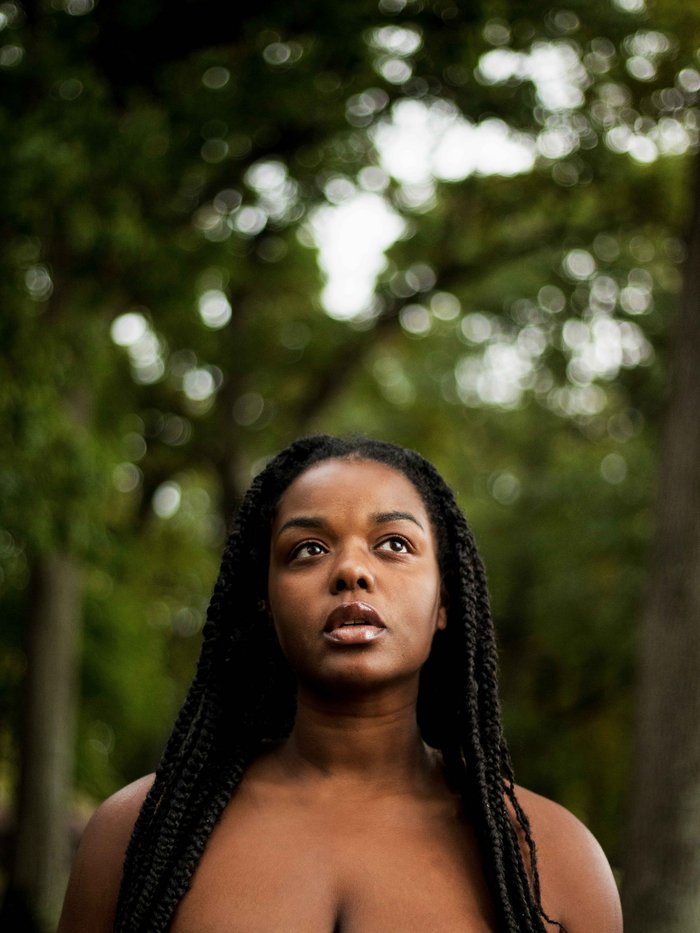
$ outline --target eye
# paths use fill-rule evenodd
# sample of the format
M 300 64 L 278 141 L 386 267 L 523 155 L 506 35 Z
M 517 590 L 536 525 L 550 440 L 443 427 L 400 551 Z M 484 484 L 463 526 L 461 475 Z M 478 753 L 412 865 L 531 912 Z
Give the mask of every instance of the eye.
M 401 536 L 393 535 L 390 537 L 385 539 L 378 545 L 377 549 L 380 550 L 389 551 L 396 554 L 406 554 L 411 552 L 411 548 L 407 540 Z
M 326 552 L 327 549 L 321 544 L 315 541 L 304 541 L 294 547 L 291 553 L 291 557 L 292 559 L 316 557 Z

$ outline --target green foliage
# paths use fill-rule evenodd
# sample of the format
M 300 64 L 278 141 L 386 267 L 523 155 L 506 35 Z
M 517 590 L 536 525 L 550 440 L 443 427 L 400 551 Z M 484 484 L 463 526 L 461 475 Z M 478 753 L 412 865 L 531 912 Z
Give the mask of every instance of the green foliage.
M 115 786 L 155 768 L 164 741 L 179 706 L 196 657 L 198 635 L 217 568 L 217 546 L 220 542 L 220 530 L 212 510 L 207 477 L 180 476 L 181 506 L 172 518 L 149 517 L 139 539 L 129 541 L 113 537 L 101 567 L 94 570 L 87 581 L 85 605 L 84 656 L 91 662 L 84 667 L 82 690 L 83 712 L 80 722 L 78 784 L 98 799 L 109 794 Z
M 24 48 L 24 56 L 3 68 L 0 168 L 6 193 L 2 205 L 0 413 L 0 551 L 3 555 L 0 701 L 17 701 L 24 660 L 21 631 L 28 604 L 28 566 L 55 548 L 77 554 L 85 570 L 83 662 L 77 786 L 97 798 L 152 767 L 191 672 L 197 640 L 230 514 L 257 465 L 304 430 L 363 431 L 421 449 L 454 483 L 486 554 L 501 635 L 505 710 L 520 779 L 566 803 L 587 819 L 612 853 L 619 853 L 619 817 L 627 780 L 634 641 L 650 522 L 649 511 L 669 325 L 677 301 L 690 160 L 696 137 L 698 14 L 663 2 L 633 15 L 610 3 L 489 3 L 461 8 L 440 3 L 263 4 L 257 12 L 207 16 L 211 5 L 129 3 L 4 5 L 6 47 Z M 335 179 L 361 189 L 362 170 L 382 161 L 376 133 L 406 101 L 479 124 L 494 117 L 540 144 L 532 170 L 510 175 L 480 172 L 444 184 L 431 175 L 420 192 L 388 173 L 376 189 L 404 219 L 407 233 L 392 247 L 371 311 L 344 322 L 325 314 L 318 296 L 322 283 L 307 225 Z M 581 68 L 580 99 L 560 109 L 547 104 L 536 81 L 521 69 L 498 81 L 478 71 L 488 52 L 532 55 L 544 47 L 566 48 Z M 687 152 L 638 160 L 613 140 L 662 139 L 661 128 L 688 136 Z M 392 51 L 376 30 L 400 26 L 418 41 L 413 52 Z M 594 327 L 617 327 L 605 346 L 624 346 L 617 363 L 595 357 Z M 0 735 L 1 753 L 16 760 L 14 721 Z M 654 67 L 643 80 L 628 69 L 635 53 Z M 529 361 L 520 376 L 506 378 L 514 361 Z

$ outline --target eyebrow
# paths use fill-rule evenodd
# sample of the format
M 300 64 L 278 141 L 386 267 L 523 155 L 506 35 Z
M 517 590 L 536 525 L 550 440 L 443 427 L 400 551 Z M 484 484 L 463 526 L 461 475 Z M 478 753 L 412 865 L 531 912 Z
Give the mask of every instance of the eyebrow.
M 290 528 L 315 529 L 324 528 L 328 525 L 322 517 L 308 516 L 296 516 L 286 521 L 279 530 L 278 535 Z M 414 515 L 409 512 L 399 511 L 391 511 L 372 514 L 371 519 L 374 524 L 384 524 L 396 521 L 403 520 L 410 521 L 417 525 L 421 530 L 424 530 L 423 526 Z
M 298 516 L 290 519 L 283 524 L 279 530 L 278 534 L 280 534 L 288 528 L 299 528 L 312 529 L 323 528 L 327 525 L 322 518 L 316 517 Z
M 413 514 L 409 512 L 399 511 L 391 511 L 389 512 L 376 513 L 372 518 L 375 524 L 383 524 L 395 521 L 402 520 L 410 521 L 417 525 L 422 530 L 424 530 L 423 526 Z

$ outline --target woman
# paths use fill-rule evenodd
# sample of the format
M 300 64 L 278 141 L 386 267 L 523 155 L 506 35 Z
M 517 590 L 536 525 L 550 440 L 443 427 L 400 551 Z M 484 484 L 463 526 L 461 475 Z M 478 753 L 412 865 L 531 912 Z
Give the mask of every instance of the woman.
M 496 677 L 496 653 L 484 572 L 471 534 L 451 492 L 434 468 L 416 453 L 386 443 L 319 436 L 299 440 L 277 456 L 254 481 L 241 506 L 210 605 L 197 672 L 157 771 L 115 795 L 100 807 L 83 834 L 58 933 L 109 931 L 245 933 L 435 933 L 566 930 L 570 933 L 620 933 L 622 925 L 616 889 L 604 855 L 586 829 L 563 808 L 516 786 L 501 726 Z

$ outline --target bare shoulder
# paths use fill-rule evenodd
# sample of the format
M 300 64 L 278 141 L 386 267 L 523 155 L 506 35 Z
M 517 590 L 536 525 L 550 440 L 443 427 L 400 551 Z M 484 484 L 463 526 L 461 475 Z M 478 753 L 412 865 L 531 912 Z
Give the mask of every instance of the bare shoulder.
M 564 807 L 524 788 L 516 787 L 517 797 L 530 822 L 533 837 L 535 841 L 542 894 L 543 907 L 548 916 L 561 922 L 569 933 L 621 933 L 623 925 L 618 891 L 609 863 L 599 843 L 583 823 Z
M 144 800 L 153 782 L 154 775 L 148 775 L 123 788 L 103 802 L 97 809 L 86 826 L 75 858 L 57 933 L 106 933 L 112 929 L 125 852 L 135 823 Z

